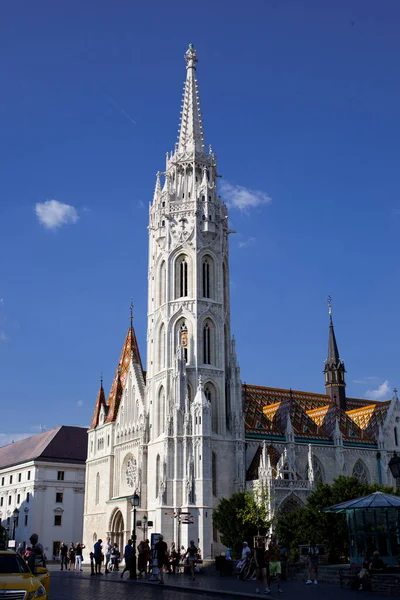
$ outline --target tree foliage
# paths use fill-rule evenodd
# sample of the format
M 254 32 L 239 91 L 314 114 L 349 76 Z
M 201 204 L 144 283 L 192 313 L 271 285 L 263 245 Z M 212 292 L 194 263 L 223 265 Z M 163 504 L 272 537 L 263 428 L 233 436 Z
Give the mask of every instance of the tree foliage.
M 345 515 L 330 513 L 322 513 L 321 510 L 329 506 L 367 495 L 375 491 L 381 491 L 394 494 L 394 488 L 362 483 L 355 477 L 346 477 L 342 475 L 336 479 L 332 485 L 325 483 L 320 483 L 317 488 L 308 498 L 305 506 L 287 514 L 278 514 L 276 522 L 276 531 L 279 537 L 291 550 L 292 558 L 296 560 L 298 553 L 298 545 L 307 544 L 311 541 L 318 543 L 327 542 L 329 546 L 329 557 L 332 562 L 337 562 L 343 559 L 347 559 L 349 554 L 347 529 Z
M 231 548 L 234 556 L 238 556 L 243 541 L 248 541 L 249 545 L 254 536 L 265 532 L 268 528 L 270 524 L 268 512 L 268 495 L 266 491 L 256 490 L 252 492 L 248 491 L 235 493 L 228 499 L 222 498 L 213 512 L 213 522 L 220 534 L 222 543 L 226 546 Z

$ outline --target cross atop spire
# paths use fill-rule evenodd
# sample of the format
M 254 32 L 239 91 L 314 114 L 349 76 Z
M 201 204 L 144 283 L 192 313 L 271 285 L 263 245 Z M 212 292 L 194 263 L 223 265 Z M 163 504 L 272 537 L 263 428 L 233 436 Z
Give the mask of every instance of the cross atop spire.
M 133 325 L 133 307 L 134 309 L 133 301 L 133 297 L 131 297 L 130 312 L 130 325 L 131 329 Z
M 178 152 L 185 152 L 204 153 L 204 140 L 199 99 L 198 84 L 195 76 L 197 57 L 193 44 L 190 44 L 184 56 L 187 64 L 187 73 L 183 96 L 178 147 Z

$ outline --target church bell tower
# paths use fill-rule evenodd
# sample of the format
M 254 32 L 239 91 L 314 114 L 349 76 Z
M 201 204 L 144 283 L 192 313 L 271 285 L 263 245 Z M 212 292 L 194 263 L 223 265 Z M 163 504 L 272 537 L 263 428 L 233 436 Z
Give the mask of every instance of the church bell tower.
M 174 150 L 166 155 L 165 173 L 157 173 L 154 197 L 150 206 L 149 223 L 148 313 L 146 401 L 150 424 L 148 452 L 148 510 L 157 530 L 176 542 L 186 544 L 192 538 L 201 546 L 204 556 L 210 556 L 216 549 L 218 539 L 212 526 L 212 510 L 219 498 L 230 495 L 244 486 L 244 434 L 240 374 L 230 327 L 229 260 L 228 237 L 229 233 L 227 208 L 217 193 L 217 159 L 211 148 L 205 149 L 196 70 L 198 60 L 194 46 L 190 45 L 185 55 L 186 70 L 179 136 Z M 190 513 L 193 523 L 179 526 L 181 512 Z

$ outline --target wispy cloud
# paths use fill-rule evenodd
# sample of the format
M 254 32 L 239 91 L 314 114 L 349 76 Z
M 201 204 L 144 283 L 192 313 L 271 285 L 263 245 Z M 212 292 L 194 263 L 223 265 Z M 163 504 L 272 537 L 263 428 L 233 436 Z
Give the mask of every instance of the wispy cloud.
M 395 217 L 399 217 L 400 215 L 400 208 L 393 208 L 391 212 L 392 216 Z
M 9 338 L 5 331 L 0 329 L 0 342 L 5 342 L 9 340 Z
M 80 409 L 83 405 L 85 403 L 81 400 L 78 400 L 80 401 L 77 401 L 77 405 Z
M 41 203 L 37 203 L 35 207 L 35 212 L 40 223 L 47 229 L 56 229 L 67 224 L 73 224 L 77 222 L 79 217 L 77 210 L 71 205 L 60 202 L 54 199 Z
M 7 445 L 25 438 L 32 436 L 32 434 L 30 433 L 10 433 L 8 434 L 4 433 L 0 433 L 0 447 L 3 446 Z
M 379 377 L 375 376 L 368 376 L 361 379 L 357 379 L 352 381 L 352 383 L 362 385 L 369 385 L 369 386 L 373 385 L 377 383 L 382 380 Z
M 375 389 L 367 390 L 365 394 L 366 398 L 373 400 L 377 400 L 386 399 L 391 395 L 391 390 L 388 379 L 386 380 Z
M 252 236 L 249 237 L 238 242 L 238 247 L 241 248 L 245 248 L 252 245 L 256 242 L 256 238 Z
M 220 190 L 224 200 L 230 207 L 238 209 L 245 212 L 271 202 L 271 197 L 265 192 L 259 190 L 255 190 L 231 183 L 227 181 L 222 181 L 220 185 Z

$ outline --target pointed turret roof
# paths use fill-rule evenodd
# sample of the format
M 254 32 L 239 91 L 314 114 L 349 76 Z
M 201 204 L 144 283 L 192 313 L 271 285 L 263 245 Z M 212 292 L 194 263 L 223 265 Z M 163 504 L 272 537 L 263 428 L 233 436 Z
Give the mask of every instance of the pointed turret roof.
M 133 317 L 131 312 L 130 320 L 130 324 L 121 354 L 117 369 L 114 378 L 109 397 L 108 402 L 109 411 L 107 417 L 106 422 L 110 422 L 116 419 L 120 402 L 119 393 L 123 391 L 126 381 L 130 363 L 131 361 L 139 366 L 141 371 L 143 372 L 142 364 L 136 337 L 133 325 Z
M 333 364 L 339 364 L 340 358 L 337 344 L 333 325 L 332 314 L 330 313 L 329 335 L 328 344 L 328 355 L 327 362 Z
M 187 152 L 204 153 L 204 138 L 202 124 L 197 81 L 195 77 L 197 58 L 196 51 L 191 43 L 185 55 L 187 74 L 184 89 L 180 126 L 178 148 L 178 152 Z
M 100 388 L 98 394 L 93 415 L 90 427 L 88 428 L 91 429 L 96 428 L 99 422 L 100 413 L 102 406 L 106 407 L 106 403 L 103 385 L 103 381 L 101 377 L 101 379 Z

